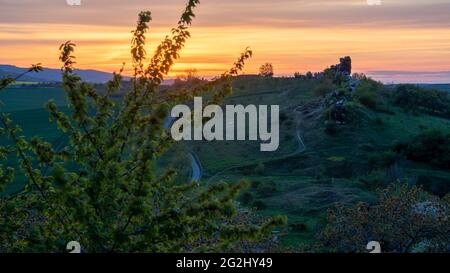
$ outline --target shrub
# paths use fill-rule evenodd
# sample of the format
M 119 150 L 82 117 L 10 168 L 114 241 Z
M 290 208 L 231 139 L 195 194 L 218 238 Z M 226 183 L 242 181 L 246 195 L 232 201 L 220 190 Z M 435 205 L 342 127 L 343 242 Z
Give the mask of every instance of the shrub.
M 303 223 L 291 223 L 293 224 L 289 224 L 289 229 L 290 227 L 291 231 L 296 232 L 303 232 L 307 230 L 307 225 Z
M 338 88 L 336 91 L 338 96 L 340 97 L 344 97 L 348 95 L 348 90 L 346 88 L 342 87 Z
M 419 124 L 419 129 L 422 131 L 424 131 L 428 129 L 428 126 L 423 124 Z
M 369 241 L 379 241 L 383 252 L 397 252 L 404 253 L 415 252 L 421 247 L 420 251 L 431 252 L 446 252 L 450 247 L 450 218 L 448 214 L 450 207 L 450 196 L 441 199 L 430 196 L 418 188 L 414 187 L 393 185 L 385 190 L 379 191 L 377 204 L 371 205 L 364 203 L 359 203 L 351 207 L 339 206 L 335 209 L 329 211 L 328 224 L 321 232 L 321 246 L 332 252 L 366 252 L 366 246 Z
M 263 174 L 265 170 L 265 166 L 264 163 L 260 162 L 255 168 L 255 173 L 259 175 L 262 175 Z
M 244 192 L 246 193 L 243 193 L 241 197 L 240 198 L 240 199 L 242 203 L 243 204 L 247 206 L 251 204 L 252 203 L 254 199 L 253 194 L 249 192 Z
M 294 78 L 299 79 L 306 79 L 306 75 L 304 75 L 300 72 L 295 72 L 294 74 Z
M 394 103 L 399 106 L 407 110 L 413 110 L 425 112 L 430 114 L 442 116 L 446 117 L 450 117 L 450 97 L 449 92 L 421 88 L 417 86 L 404 84 L 398 86 L 394 94 Z
M 367 92 L 361 92 L 357 97 L 359 102 L 363 105 L 371 109 L 376 109 L 377 107 L 377 99 L 375 94 Z
M 231 69 L 220 77 L 185 92 L 160 92 L 160 85 L 169 72 L 190 35 L 188 30 L 194 16 L 193 10 L 200 1 L 189 0 L 178 24 L 159 46 L 154 55 L 146 62 L 145 37 L 152 14 L 147 11 L 140 13 L 137 26 L 133 33 L 131 52 L 134 73 L 128 91 L 119 101 L 113 97 L 123 83 L 121 73 L 115 73 L 103 94 L 75 74 L 74 43 L 69 41 L 60 46 L 63 88 L 67 94 L 70 113 L 61 112 L 53 101 L 47 104 L 50 118 L 69 141 L 61 145 L 61 149 L 54 149 L 53 145 L 35 136 L 30 140 L 21 135 L 20 127 L 5 113 L 0 116 L 0 134 L 8 136 L 13 145 L 0 148 L 0 159 L 10 154 L 16 155 L 20 171 L 27 183 L 23 191 L 14 196 L 0 198 L 0 251 L 25 252 L 64 252 L 66 241 L 79 240 L 84 252 L 187 252 L 201 249 L 205 251 L 218 247 L 264 236 L 275 225 L 285 222 L 285 218 L 275 217 L 255 227 L 232 224 L 238 211 L 234 201 L 245 183 L 219 183 L 206 188 L 194 182 L 182 186 L 174 181 L 175 172 L 171 169 L 156 170 L 155 162 L 166 152 L 173 142 L 163 125 L 170 105 L 184 102 L 195 94 L 211 91 L 213 99 L 210 103 L 219 103 L 226 94 L 231 92 L 232 80 L 243 67 L 245 62 L 253 53 L 248 49 L 240 56 Z M 0 189 L 13 180 L 15 169 L 0 167 Z M 0 81 L 0 89 L 5 88 L 5 81 Z
M 336 135 L 337 131 L 337 127 L 336 122 L 332 121 L 326 121 L 325 126 L 325 130 L 326 134 L 330 135 L 331 136 Z
M 259 75 L 265 77 L 273 77 L 274 73 L 274 69 L 272 64 L 270 63 L 266 63 L 262 65 L 259 70 Z
M 380 126 L 382 126 L 384 123 L 383 119 L 379 117 L 375 119 L 375 123 Z
M 268 207 L 267 206 L 262 200 L 257 200 L 253 203 L 253 207 L 257 209 L 258 210 L 264 210 Z
M 267 182 L 259 186 L 255 193 L 257 193 L 259 197 L 267 197 L 272 196 L 277 190 L 277 188 L 276 184 L 272 181 L 268 182 Z
M 422 133 L 415 137 L 412 141 L 407 144 L 397 145 L 397 151 L 403 151 L 408 159 L 415 161 L 426 163 L 449 169 L 450 167 L 450 134 L 446 134 L 441 131 L 437 130 L 431 130 L 426 132 Z
M 430 171 L 430 174 L 422 175 L 418 176 L 416 184 L 421 187 L 425 190 L 438 196 L 442 198 L 443 197 L 450 193 L 450 177 L 444 178 L 446 177 L 433 176 L 433 175 Z
M 359 181 L 363 183 L 364 185 L 364 189 L 374 191 L 380 188 L 387 186 L 389 183 L 385 170 L 378 169 L 370 172 L 359 178 Z
M 363 73 L 353 73 L 352 78 L 358 80 L 363 81 L 361 80 L 366 80 L 369 78 Z
M 328 79 L 325 79 L 313 89 L 313 94 L 316 96 L 320 97 L 324 97 L 328 94 L 332 92 L 336 89 L 336 85 L 334 85 L 332 81 Z
M 280 113 L 279 120 L 280 118 L 280 123 L 283 123 L 289 119 L 289 117 L 285 112 L 281 112 L 283 113 Z
M 397 154 L 395 152 L 391 151 L 384 151 L 382 152 L 373 152 L 369 154 L 369 164 L 370 164 L 375 167 L 387 167 L 392 165 L 396 162 L 397 158 Z
M 252 181 L 251 184 L 251 189 L 252 189 L 254 190 L 259 188 L 261 184 L 261 182 L 259 181 Z
M 381 83 L 375 81 L 370 79 L 363 79 L 365 80 L 361 80 L 359 85 L 358 85 L 354 94 L 354 97 L 363 105 L 369 108 L 374 110 L 377 109 L 378 104 L 380 104 L 380 99 L 379 97 L 384 87 Z
M 356 124 L 365 120 L 370 120 L 370 119 L 365 108 L 359 104 L 354 102 L 349 102 L 347 103 L 346 103 L 343 110 L 344 112 L 345 122 L 349 123 Z

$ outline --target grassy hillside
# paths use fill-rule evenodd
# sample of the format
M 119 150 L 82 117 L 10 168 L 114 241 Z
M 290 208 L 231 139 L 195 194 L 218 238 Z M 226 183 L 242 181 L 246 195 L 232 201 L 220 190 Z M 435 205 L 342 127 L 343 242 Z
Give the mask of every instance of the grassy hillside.
M 361 201 L 374 202 L 374 191 L 400 179 L 423 186 L 427 190 L 436 194 L 442 194 L 450 191 L 450 169 L 410 159 L 393 151 L 397 144 L 411 142 L 416 136 L 433 129 L 450 134 L 450 119 L 432 112 L 423 112 L 403 106 L 395 102 L 395 88 L 382 88 L 370 91 L 357 88 L 345 106 L 348 122 L 336 123 L 330 129 L 330 92 L 337 87 L 316 79 L 241 77 L 234 82 L 234 93 L 225 100 L 224 104 L 280 105 L 280 148 L 274 152 L 260 152 L 260 143 L 256 141 L 181 142 L 174 146 L 158 163 L 162 166 L 170 166 L 178 171 L 177 180 L 181 183 L 189 182 L 191 173 L 191 151 L 197 156 L 203 170 L 202 184 L 208 185 L 222 181 L 232 182 L 247 178 L 251 186 L 240 196 L 240 204 L 245 207 L 256 208 L 261 215 L 286 215 L 290 218 L 288 227 L 282 230 L 282 243 L 286 246 L 308 245 L 314 243 L 318 231 L 323 224 L 328 209 L 338 204 L 349 205 Z M 32 88 L 22 87 L 6 90 L 0 94 L 0 99 L 3 103 L 1 111 L 10 113 L 16 123 L 21 124 L 27 137 L 38 135 L 57 145 L 61 142 L 61 134 L 48 120 L 48 115 L 43 106 L 51 98 L 67 113 L 65 92 L 57 88 Z M 17 177 L 15 182 L 7 189 L 7 193 L 18 191 L 23 187 L 24 177 Z M 17 167 L 17 163 L 9 159 L 2 164 Z M 367 103 L 367 91 L 376 104 Z M 1 139 L 1 143 L 7 143 L 9 139 Z
M 280 132 L 280 148 L 277 152 L 265 153 L 259 151 L 259 142 L 228 142 L 220 141 L 207 143 L 203 142 L 190 144 L 199 157 L 204 169 L 204 183 L 215 183 L 219 181 L 235 181 L 244 178 L 250 181 L 251 187 L 240 197 L 241 204 L 248 207 L 255 207 L 264 215 L 283 214 L 289 216 L 289 227 L 283 231 L 287 236 L 282 237 L 285 244 L 297 246 L 301 243 L 311 243 L 325 218 L 327 209 L 339 204 L 353 204 L 359 201 L 373 202 L 374 191 L 402 179 L 412 184 L 419 184 L 431 191 L 450 192 L 450 170 L 411 161 L 391 150 L 398 143 L 409 141 L 422 132 L 435 129 L 450 133 L 450 119 L 406 110 L 392 102 L 393 90 L 384 90 L 376 95 L 380 105 L 377 110 L 365 106 L 356 100 L 347 104 L 355 113 L 354 121 L 336 125 L 334 134 L 327 133 L 327 98 L 320 96 L 318 91 L 321 81 L 314 80 L 247 77 L 236 80 L 234 94 L 225 100 L 225 104 L 279 104 L 281 109 Z

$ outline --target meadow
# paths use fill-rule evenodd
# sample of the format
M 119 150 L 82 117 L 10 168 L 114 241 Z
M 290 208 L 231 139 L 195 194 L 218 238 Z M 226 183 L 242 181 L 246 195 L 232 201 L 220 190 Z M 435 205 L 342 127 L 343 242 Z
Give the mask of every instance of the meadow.
M 54 101 L 60 110 L 66 113 L 70 113 L 67 102 L 66 92 L 62 88 L 54 87 L 27 87 L 28 83 L 23 85 L 5 89 L 0 94 L 0 112 L 10 114 L 15 124 L 21 125 L 23 131 L 23 135 L 28 139 L 37 136 L 52 143 L 57 147 L 67 140 L 63 133 L 57 129 L 56 124 L 50 121 L 48 112 L 45 107 L 50 100 Z M 175 178 L 181 183 L 187 181 L 191 171 L 189 154 L 185 147 L 181 145 L 176 145 L 166 153 L 158 163 L 162 166 L 168 166 L 178 170 L 178 176 Z M 25 183 L 25 177 L 18 172 L 19 175 L 15 178 L 15 182 L 7 186 L 6 190 L 1 195 L 16 193 L 22 190 Z M 10 166 L 18 169 L 17 160 L 12 154 L 2 163 L 5 167 Z M 0 141 L 2 145 L 10 143 L 8 138 L 2 137 Z
M 60 88 L 51 88 L 21 87 L 19 88 L 9 88 L 0 92 L 0 99 L 1 103 L 0 108 L 1 112 L 10 114 L 15 123 L 22 126 L 24 136 L 30 138 L 34 136 L 38 136 L 56 145 L 63 135 L 57 130 L 56 125 L 50 122 L 48 113 L 44 105 L 50 100 L 54 100 L 63 112 L 68 112 L 66 97 L 65 92 Z M 25 181 L 24 176 L 18 176 L 13 184 L 9 185 L 4 193 L 8 194 L 19 191 L 23 188 Z M 5 166 L 11 166 L 17 169 L 17 163 L 15 157 L 11 156 L 2 164 Z M 0 144 L 6 144 L 10 143 L 8 138 L 2 137 Z

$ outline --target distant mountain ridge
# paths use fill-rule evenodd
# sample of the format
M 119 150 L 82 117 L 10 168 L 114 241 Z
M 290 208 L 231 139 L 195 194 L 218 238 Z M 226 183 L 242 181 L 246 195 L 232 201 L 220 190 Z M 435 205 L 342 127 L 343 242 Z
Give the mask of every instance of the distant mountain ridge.
M 22 77 L 21 77 L 20 81 L 41 82 L 61 82 L 61 69 L 44 68 L 44 70 L 38 73 L 32 72 Z M 87 70 L 75 69 L 74 72 L 81 77 L 83 81 L 93 83 L 104 83 L 112 79 L 112 73 L 104 72 L 96 70 Z M 29 68 L 22 68 L 11 65 L 0 65 L 0 78 L 7 77 L 14 77 L 25 72 Z

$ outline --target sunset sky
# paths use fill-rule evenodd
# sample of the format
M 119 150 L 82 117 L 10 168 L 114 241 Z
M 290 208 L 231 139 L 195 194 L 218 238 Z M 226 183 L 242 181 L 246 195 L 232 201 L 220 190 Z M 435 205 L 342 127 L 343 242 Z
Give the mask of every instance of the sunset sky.
M 263 62 L 273 62 L 277 76 L 290 76 L 295 72 L 318 71 L 337 62 L 339 57 L 349 55 L 353 58 L 354 70 L 366 73 L 383 82 L 450 82 L 450 0 L 383 0 L 381 5 L 368 5 L 368 0 L 202 0 L 196 11 L 196 17 L 191 30 L 192 38 L 188 43 L 171 75 L 176 75 L 187 69 L 196 68 L 201 76 L 217 75 L 227 69 L 247 45 L 254 51 L 254 56 L 245 69 L 245 73 L 256 73 Z M 68 6 L 65 0 L 0 0 L 0 64 L 23 66 L 39 62 L 48 67 L 58 67 L 58 46 L 67 39 L 77 43 L 77 67 L 95 69 L 111 72 L 120 68 L 122 62 L 130 63 L 129 52 L 130 32 L 136 21 L 139 10 L 152 10 L 153 18 L 149 35 L 148 52 L 150 53 L 176 23 L 178 16 L 184 8 L 185 0 L 82 0 L 82 6 Z

